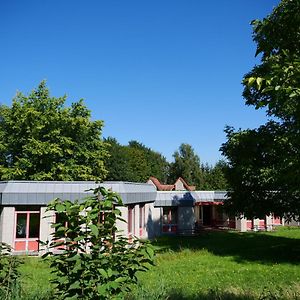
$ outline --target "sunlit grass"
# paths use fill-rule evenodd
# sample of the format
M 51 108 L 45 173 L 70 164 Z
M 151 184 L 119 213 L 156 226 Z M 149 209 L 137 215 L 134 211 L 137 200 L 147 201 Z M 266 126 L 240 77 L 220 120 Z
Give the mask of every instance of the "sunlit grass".
M 269 233 L 263 232 L 250 233 L 228 232 L 206 232 L 196 237 L 164 237 L 153 242 L 159 251 L 156 260 L 156 266 L 147 272 L 139 274 L 139 283 L 128 298 L 138 300 L 147 299 L 201 299 L 208 300 L 213 299 L 224 300 L 231 299 L 235 300 L 274 299 L 300 300 L 300 228 L 280 228 L 274 232 Z M 48 265 L 39 258 L 30 258 L 24 258 L 25 263 L 20 269 L 22 276 L 22 289 L 27 299 L 51 299 L 51 287 L 48 281 L 51 277 Z
M 21 287 L 22 291 L 23 299 L 36 299 L 34 300 L 43 299 L 52 299 L 52 288 L 50 283 L 51 275 L 49 265 L 46 261 L 44 261 L 39 257 L 23 257 L 22 259 L 23 263 L 20 267 L 21 279 Z
M 155 267 L 150 271 L 140 275 L 141 282 L 132 297 L 138 299 L 300 299 L 300 229 L 292 229 L 284 228 L 272 233 L 254 233 L 218 232 L 205 233 L 198 237 L 174 238 L 170 237 L 157 240 L 156 245 L 165 252 L 158 255 Z

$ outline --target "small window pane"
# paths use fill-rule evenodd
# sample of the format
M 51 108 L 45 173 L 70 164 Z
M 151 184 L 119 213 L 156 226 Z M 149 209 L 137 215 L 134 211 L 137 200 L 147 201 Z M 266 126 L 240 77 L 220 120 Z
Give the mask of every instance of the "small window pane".
M 167 207 L 163 207 L 163 224 L 168 224 L 169 222 L 168 223 L 169 208 Z
M 19 213 L 21 214 L 17 214 L 16 234 L 16 238 L 26 238 L 26 228 L 27 214 Z
M 40 214 L 36 213 L 32 213 L 30 214 L 29 233 L 29 238 L 37 238 L 39 237 L 40 219 Z
M 170 210 L 170 215 L 171 213 L 170 219 L 171 217 L 170 222 L 172 224 L 177 224 L 177 207 L 171 207 Z

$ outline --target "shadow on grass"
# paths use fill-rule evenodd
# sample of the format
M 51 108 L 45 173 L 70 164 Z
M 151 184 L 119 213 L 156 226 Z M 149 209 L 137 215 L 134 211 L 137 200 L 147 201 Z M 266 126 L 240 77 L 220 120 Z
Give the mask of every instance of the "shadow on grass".
M 160 238 L 153 242 L 161 251 L 180 251 L 184 249 L 197 250 L 205 249 L 214 254 L 220 256 L 233 256 L 237 262 L 248 261 L 253 261 L 270 264 L 279 263 L 283 263 L 300 264 L 300 239 L 280 236 L 270 233 L 260 232 L 248 233 L 244 233 L 228 231 L 220 231 L 218 232 L 204 232 L 197 236 L 187 237 L 170 236 Z
M 232 293 L 226 292 L 224 292 L 212 291 L 206 294 L 200 294 L 198 293 L 197 295 L 187 296 L 181 291 L 174 290 L 168 295 L 167 299 L 172 300 L 257 300 L 257 296 L 255 299 L 253 296 L 241 295 L 236 295 Z
M 129 300 L 299 300 L 299 296 L 294 293 L 285 293 L 280 291 L 276 292 L 272 292 L 266 289 L 259 294 L 252 294 L 245 292 L 236 293 L 228 291 L 223 291 L 220 289 L 211 290 L 207 291 L 200 291 L 195 294 L 191 295 L 187 295 L 185 291 L 178 289 L 173 289 L 169 290 L 165 289 L 161 291 L 157 290 L 156 293 L 152 291 L 144 292 L 146 291 L 140 290 L 136 295 L 130 294 L 124 299 Z

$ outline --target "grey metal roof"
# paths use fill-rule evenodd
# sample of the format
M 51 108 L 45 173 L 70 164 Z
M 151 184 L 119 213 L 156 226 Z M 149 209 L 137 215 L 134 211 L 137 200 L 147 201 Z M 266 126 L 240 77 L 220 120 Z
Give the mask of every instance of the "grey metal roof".
M 100 186 L 92 181 L 10 181 L 0 182 L 0 205 L 47 205 L 47 203 L 55 198 L 68 199 L 72 201 L 76 199 L 81 199 L 93 193 L 90 190 Z M 152 184 L 127 182 L 104 182 L 99 185 L 118 193 L 121 197 L 124 204 L 129 204 L 151 202 L 155 202 L 155 206 L 193 206 L 195 203 L 203 201 L 223 201 L 226 197 L 227 191 L 156 191 L 156 188 Z
M 193 206 L 194 204 L 194 199 L 191 193 L 186 191 L 159 191 L 158 190 L 156 199 L 154 205 L 159 207 L 162 206 Z
M 35 181 L 7 181 L 5 182 L 0 182 L 0 205 L 46 205 L 47 203 L 55 198 L 68 199 L 72 201 L 76 199 L 81 199 L 93 193 L 90 190 L 100 186 L 92 181 Z M 156 190 L 154 186 L 150 184 L 123 182 L 106 182 L 99 184 L 102 186 L 120 194 L 124 204 L 154 202 L 156 198 Z
M 206 201 L 204 202 L 224 201 L 226 198 L 227 191 L 195 191 L 191 193 L 193 193 L 193 196 L 195 200 L 195 202 L 199 202 Z
M 208 202 L 225 201 L 227 192 L 225 191 L 158 191 L 156 199 L 154 205 L 158 207 L 163 206 L 192 206 L 196 203 L 201 202 Z

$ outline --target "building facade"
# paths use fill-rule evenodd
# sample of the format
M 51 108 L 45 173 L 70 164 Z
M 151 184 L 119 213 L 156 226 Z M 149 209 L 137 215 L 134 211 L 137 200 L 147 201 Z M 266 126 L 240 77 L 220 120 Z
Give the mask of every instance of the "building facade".
M 124 206 L 120 207 L 122 217 L 127 223 L 118 221 L 117 228 L 129 239 L 134 236 L 144 239 L 151 239 L 166 234 L 190 234 L 202 227 L 234 228 L 241 231 L 267 229 L 282 224 L 280 219 L 270 216 L 263 220 L 248 220 L 244 218 L 230 217 L 225 214 L 222 207 L 223 202 L 226 197 L 226 191 L 196 191 L 179 178 L 175 184 L 167 188 L 163 186 L 160 191 L 153 182 L 143 183 L 115 182 L 105 182 L 100 185 L 115 192 L 121 196 Z M 46 211 L 47 204 L 55 198 L 66 200 L 82 199 L 92 194 L 91 190 L 99 186 L 95 182 L 27 181 L 8 181 L 0 183 L 0 241 L 11 245 L 15 254 L 37 254 L 42 252 L 38 240 L 45 241 L 50 240 L 53 229 L 51 225 L 56 221 L 56 214 L 52 211 Z

